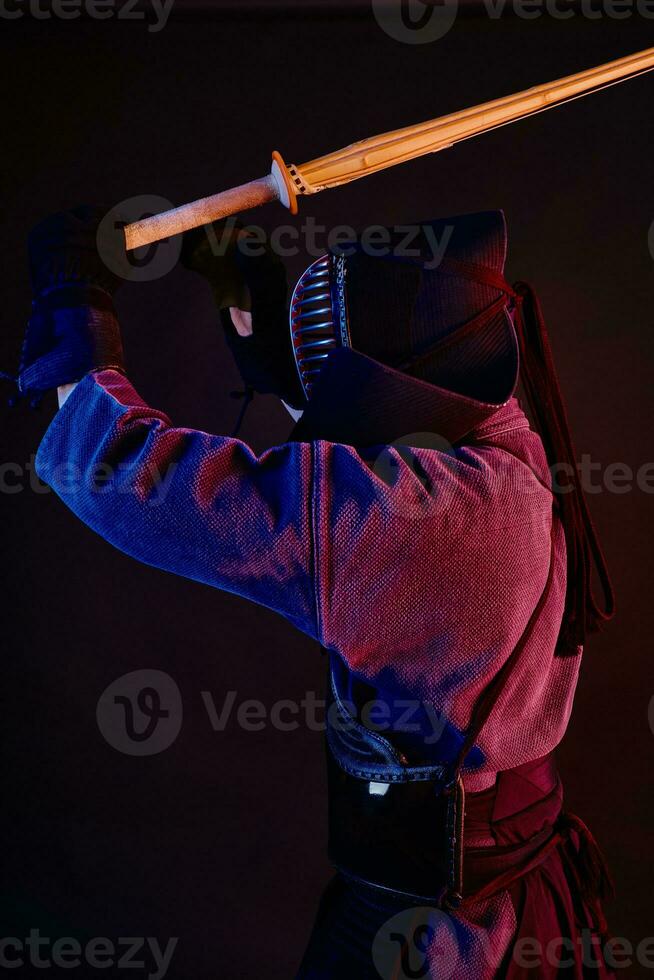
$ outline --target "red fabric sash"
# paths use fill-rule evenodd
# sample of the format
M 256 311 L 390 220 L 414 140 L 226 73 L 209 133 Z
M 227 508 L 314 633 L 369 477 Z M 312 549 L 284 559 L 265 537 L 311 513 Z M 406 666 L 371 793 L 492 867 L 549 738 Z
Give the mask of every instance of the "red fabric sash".
M 605 860 L 591 832 L 580 819 L 562 808 L 563 795 L 561 782 L 552 754 L 508 771 L 499 773 L 495 786 L 481 793 L 466 795 L 465 839 L 474 840 L 483 835 L 494 839 L 495 847 L 465 847 L 464 858 L 465 906 L 488 898 L 502 890 L 508 889 L 544 863 L 556 852 L 562 861 L 569 882 L 591 912 L 593 927 L 604 938 L 608 929 L 601 904 L 612 896 L 613 884 Z

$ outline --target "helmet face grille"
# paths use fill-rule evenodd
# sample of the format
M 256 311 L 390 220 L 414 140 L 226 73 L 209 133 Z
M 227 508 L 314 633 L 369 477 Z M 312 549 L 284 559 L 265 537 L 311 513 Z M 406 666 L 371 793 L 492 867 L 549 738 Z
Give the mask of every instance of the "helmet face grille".
M 350 346 L 345 309 L 345 263 L 343 257 L 329 254 L 319 259 L 310 266 L 299 280 L 292 296 L 290 312 L 290 327 L 293 352 L 301 384 L 306 397 L 310 397 L 313 385 L 329 353 L 340 346 Z

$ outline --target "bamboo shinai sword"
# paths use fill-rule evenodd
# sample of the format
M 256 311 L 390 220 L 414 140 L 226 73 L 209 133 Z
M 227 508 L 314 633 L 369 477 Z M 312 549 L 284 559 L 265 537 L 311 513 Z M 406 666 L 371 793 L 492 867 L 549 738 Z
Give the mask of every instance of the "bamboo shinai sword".
M 126 248 L 131 250 L 277 199 L 294 214 L 298 212 L 297 196 L 315 193 L 353 181 L 379 171 L 450 147 L 462 141 L 653 70 L 654 66 L 654 46 L 638 53 L 502 98 L 416 125 L 404 128 L 362 141 L 299 166 L 286 165 L 279 152 L 274 152 L 271 173 L 263 178 L 125 226 Z

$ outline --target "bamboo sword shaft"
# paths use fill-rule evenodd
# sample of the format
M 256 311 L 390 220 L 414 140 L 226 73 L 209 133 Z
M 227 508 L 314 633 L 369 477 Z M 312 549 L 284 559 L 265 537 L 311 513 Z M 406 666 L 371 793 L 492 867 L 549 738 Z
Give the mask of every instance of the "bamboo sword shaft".
M 654 47 L 593 68 L 501 98 L 416 125 L 407 127 L 364 140 L 299 166 L 286 165 L 279 153 L 274 152 L 271 174 L 238 187 L 128 225 L 125 229 L 126 247 L 130 250 L 277 199 L 293 212 L 297 214 L 297 196 L 311 194 L 344 184 L 382 170 L 452 146 L 461 141 L 540 112 L 654 69 Z

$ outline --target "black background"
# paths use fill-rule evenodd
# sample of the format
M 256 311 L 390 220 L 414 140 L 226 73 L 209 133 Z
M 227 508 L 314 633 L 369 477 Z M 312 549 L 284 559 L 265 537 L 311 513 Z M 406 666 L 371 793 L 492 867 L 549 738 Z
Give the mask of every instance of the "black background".
M 316 646 L 271 613 L 236 598 L 134 563 L 82 526 L 51 493 L 36 492 L 26 469 L 54 407 L 51 402 L 39 413 L 1 411 L 2 461 L 19 464 L 25 475 L 0 498 L 3 514 L 3 816 L 2 935 L 24 936 L 31 927 L 49 936 L 180 936 L 170 975 L 176 978 L 291 977 L 301 954 L 327 877 L 322 736 L 310 731 L 213 732 L 199 692 L 211 691 L 219 704 L 228 691 L 271 704 L 323 688 L 324 663 Z M 163 32 L 151 33 L 144 22 L 1 20 L 3 213 L 1 366 L 15 365 L 30 298 L 26 267 L 26 232 L 45 213 L 85 201 L 111 204 L 137 194 L 159 194 L 178 204 L 266 173 L 272 148 L 298 163 L 362 137 L 441 114 L 564 75 L 654 44 L 654 22 L 641 17 L 555 20 L 461 16 L 444 39 L 415 47 L 390 39 L 361 7 L 274 5 L 266 16 L 242 3 L 195 14 L 181 3 Z M 619 461 L 636 469 L 652 459 L 652 259 L 647 235 L 654 216 L 652 181 L 654 76 L 649 76 L 360 183 L 302 201 L 299 221 L 311 215 L 328 226 L 402 223 L 497 206 L 505 208 L 510 234 L 509 277 L 533 280 L 544 304 L 578 446 L 604 467 Z M 600 492 L 590 500 L 617 586 L 620 614 L 586 652 L 573 719 L 559 754 L 569 805 L 592 826 L 614 869 L 619 896 L 609 915 L 613 932 L 635 943 L 652 934 L 651 699 L 652 494 L 636 488 L 623 494 Z M 240 382 L 216 325 L 209 291 L 179 266 L 158 281 L 123 288 L 119 306 L 132 378 L 143 396 L 183 425 L 221 433 L 231 429 L 238 406 L 228 395 Z M 144 760 L 119 754 L 103 740 L 96 723 L 96 699 L 114 678 L 141 667 L 163 669 L 178 681 L 184 701 L 184 726 L 174 746 Z M 291 422 L 275 399 L 259 398 L 250 409 L 242 436 L 259 450 L 287 437 Z M 269 229 L 292 219 L 272 204 L 252 218 Z M 303 271 L 306 255 L 288 260 L 291 277 Z M 621 975 L 651 975 L 643 966 Z

